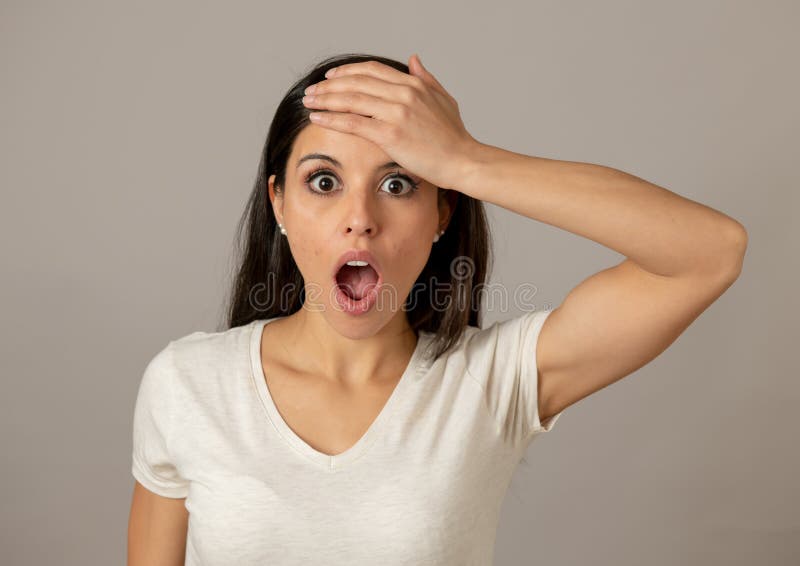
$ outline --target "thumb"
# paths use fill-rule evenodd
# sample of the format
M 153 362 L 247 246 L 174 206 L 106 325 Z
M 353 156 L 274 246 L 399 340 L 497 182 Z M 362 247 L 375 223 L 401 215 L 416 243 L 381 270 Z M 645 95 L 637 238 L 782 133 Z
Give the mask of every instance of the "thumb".
M 422 79 L 444 95 L 450 98 L 450 95 L 443 86 L 422 64 L 418 54 L 415 53 L 410 57 L 408 66 L 410 73 Z

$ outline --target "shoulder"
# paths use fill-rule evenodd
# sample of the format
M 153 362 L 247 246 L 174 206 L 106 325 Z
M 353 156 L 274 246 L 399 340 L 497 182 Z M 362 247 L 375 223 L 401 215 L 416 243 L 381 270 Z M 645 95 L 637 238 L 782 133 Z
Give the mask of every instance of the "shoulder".
M 491 351 L 501 348 L 512 348 L 524 345 L 525 340 L 537 336 L 545 320 L 551 311 L 545 310 L 538 310 L 528 312 L 505 319 L 496 321 L 482 328 L 471 326 L 466 326 L 457 348 L 473 353 Z
M 233 348 L 249 345 L 250 334 L 256 321 L 247 324 L 216 332 L 202 331 L 196 331 L 170 341 L 168 345 L 177 357 L 212 356 L 228 353 Z
M 220 331 L 195 331 L 172 340 L 158 352 L 150 363 L 156 371 L 172 374 L 177 381 L 192 379 L 196 380 L 209 373 L 230 365 L 231 360 L 246 356 L 254 323 L 248 324 Z
M 482 328 L 467 325 L 458 341 L 446 356 L 449 358 L 447 364 L 460 371 L 465 370 L 474 376 L 479 376 L 482 381 L 491 374 L 513 373 L 523 371 L 531 362 L 535 363 L 535 352 L 537 340 L 545 320 L 551 311 L 535 310 L 494 322 Z

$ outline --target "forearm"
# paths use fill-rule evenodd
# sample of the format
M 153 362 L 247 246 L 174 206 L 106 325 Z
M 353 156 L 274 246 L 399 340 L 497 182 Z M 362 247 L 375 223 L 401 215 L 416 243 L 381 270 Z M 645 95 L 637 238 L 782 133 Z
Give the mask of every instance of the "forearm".
M 746 233 L 741 224 L 727 215 L 622 171 L 596 164 L 548 159 L 520 154 L 478 142 L 470 151 L 464 163 L 464 172 L 457 190 L 525 216 L 566 230 L 592 240 L 618 252 L 652 273 L 665 276 L 738 273 L 746 244 Z

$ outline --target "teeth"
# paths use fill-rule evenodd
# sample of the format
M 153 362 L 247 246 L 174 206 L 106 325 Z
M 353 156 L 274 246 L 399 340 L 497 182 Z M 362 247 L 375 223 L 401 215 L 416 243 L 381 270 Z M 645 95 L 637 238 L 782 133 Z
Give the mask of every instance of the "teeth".
M 367 261 L 351 260 L 353 261 L 349 261 L 345 264 L 352 266 L 365 266 L 369 265 Z

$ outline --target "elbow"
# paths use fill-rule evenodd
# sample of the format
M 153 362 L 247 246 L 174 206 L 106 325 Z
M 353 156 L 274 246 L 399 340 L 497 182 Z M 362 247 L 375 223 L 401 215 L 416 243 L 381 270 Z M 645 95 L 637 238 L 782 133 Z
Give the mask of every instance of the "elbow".
M 724 231 L 723 244 L 718 263 L 720 267 L 720 275 L 729 283 L 733 283 L 740 275 L 742 271 L 748 243 L 748 234 L 744 226 L 737 221 L 733 220 L 726 224 Z

